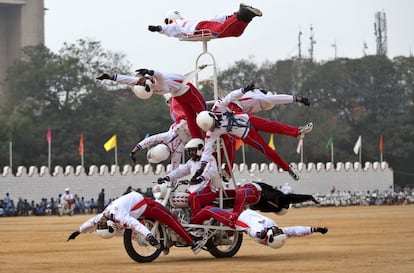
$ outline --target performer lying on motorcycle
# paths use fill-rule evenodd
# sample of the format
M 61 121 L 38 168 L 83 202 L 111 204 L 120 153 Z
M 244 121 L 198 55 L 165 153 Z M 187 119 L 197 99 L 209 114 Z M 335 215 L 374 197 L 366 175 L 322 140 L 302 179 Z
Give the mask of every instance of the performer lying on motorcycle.
M 141 216 L 154 219 L 167 225 L 172 229 L 190 245 L 194 253 L 197 253 L 201 250 L 193 241 L 190 234 L 186 231 L 175 216 L 167 209 L 156 201 L 137 192 L 133 191 L 114 200 L 106 207 L 104 211 L 91 218 L 85 222 L 75 231 L 71 234 L 67 240 L 75 239 L 81 233 L 90 233 L 94 231 L 101 237 L 107 239 L 111 238 L 116 235 L 122 236 L 126 227 L 133 230 L 135 237 L 139 234 L 144 235 L 149 244 L 159 249 L 161 248 L 161 245 L 148 228 L 137 219 Z
M 324 227 L 295 226 L 279 228 L 275 221 L 252 210 L 247 209 L 240 213 L 237 219 L 234 219 L 234 215 L 226 210 L 211 206 L 206 206 L 193 218 L 193 222 L 200 224 L 212 218 L 228 226 L 237 230 L 246 232 L 255 242 L 274 248 L 279 248 L 283 246 L 288 237 L 299 237 L 308 235 L 317 232 L 324 234 L 328 232 L 328 228 Z
M 281 191 L 274 188 L 269 184 L 258 182 L 254 182 L 241 185 L 235 192 L 235 197 L 233 213 L 237 215 L 241 213 L 245 206 L 248 205 L 250 209 L 265 212 L 273 212 L 279 215 L 285 214 L 291 205 L 308 201 L 312 201 L 317 204 L 319 203 L 312 195 L 302 194 L 296 194 L 290 193 L 286 194 Z M 229 191 L 229 192 L 231 196 L 231 191 Z

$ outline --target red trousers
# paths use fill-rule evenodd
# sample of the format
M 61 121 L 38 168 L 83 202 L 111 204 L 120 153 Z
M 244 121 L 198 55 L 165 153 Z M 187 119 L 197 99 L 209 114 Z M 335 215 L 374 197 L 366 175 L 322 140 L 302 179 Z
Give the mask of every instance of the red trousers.
M 211 31 L 211 33 L 219 38 L 230 37 L 239 37 L 244 31 L 248 24 L 248 23 L 245 22 L 237 19 L 237 16 L 238 15 L 234 14 L 222 23 L 211 21 L 203 21 L 199 22 L 196 28 L 198 30 L 202 30 L 206 29 Z M 196 30 L 194 34 L 198 34 Z
M 253 184 L 247 184 L 237 188 L 234 204 L 233 213 L 237 214 L 237 215 L 241 213 L 243 210 L 245 205 L 248 204 L 256 204 L 260 199 L 261 194 L 261 190 L 257 189 Z
M 206 104 L 204 99 L 199 90 L 192 85 L 191 83 L 187 83 L 189 90 L 181 96 L 172 97 L 170 100 L 170 106 L 172 106 L 177 102 L 181 107 L 180 111 L 184 112 L 187 122 L 190 133 L 193 138 L 199 138 L 204 139 L 204 134 L 201 129 L 197 126 L 196 121 L 196 115 L 202 111 L 206 110 Z
M 192 223 L 197 224 L 202 224 L 203 222 L 212 218 L 222 223 L 227 226 L 232 227 L 230 228 L 235 228 L 235 221 L 237 218 L 236 216 L 223 209 L 211 206 L 206 206 L 206 207 L 202 209 L 199 213 L 192 218 Z
M 210 204 L 217 198 L 217 194 L 216 192 L 212 192 L 210 187 L 207 187 L 203 189 L 203 190 L 192 193 L 189 196 L 189 204 L 190 204 L 193 215 L 196 215 L 201 209 L 203 207 Z
M 191 236 L 184 228 L 175 216 L 166 208 L 154 200 L 148 197 L 144 197 L 147 205 L 147 207 L 143 215 L 145 217 L 157 220 L 167 225 L 172 229 L 190 245 L 193 243 Z

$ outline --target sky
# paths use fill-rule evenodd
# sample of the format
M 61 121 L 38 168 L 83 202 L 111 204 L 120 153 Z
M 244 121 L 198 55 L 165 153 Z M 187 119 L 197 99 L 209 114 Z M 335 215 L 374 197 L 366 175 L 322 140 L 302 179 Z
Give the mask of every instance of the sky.
M 375 12 L 384 11 L 387 19 L 388 57 L 407 56 L 414 53 L 414 1 L 410 0 L 250 0 L 245 3 L 261 9 L 264 16 L 254 18 L 241 36 L 210 40 L 207 45 L 208 51 L 214 57 L 218 70 L 223 70 L 240 60 L 251 60 L 259 65 L 267 61 L 274 62 L 298 56 L 298 37 L 301 30 L 301 52 L 303 57 L 309 57 L 311 26 L 314 34 L 314 57 L 316 61 L 332 60 L 335 56 L 335 44 L 337 57 L 358 58 L 363 56 L 364 42 L 367 46 L 366 53 L 370 55 L 376 53 L 376 39 L 374 33 Z M 202 42 L 179 41 L 178 39 L 147 31 L 147 26 L 161 24 L 167 11 L 177 8 L 186 19 L 207 19 L 216 15 L 231 14 L 238 10 L 240 2 L 231 0 L 212 0 L 206 1 L 186 0 L 153 0 L 149 1 L 131 0 L 110 1 L 106 0 L 45 0 L 45 45 L 56 53 L 65 43 L 74 43 L 79 39 L 89 39 L 101 42 L 104 49 L 125 54 L 132 67 L 132 71 L 139 68 L 156 69 L 165 72 L 186 73 L 194 69 L 197 57 L 203 52 Z M 212 58 L 205 54 L 200 60 L 199 64 L 212 64 Z

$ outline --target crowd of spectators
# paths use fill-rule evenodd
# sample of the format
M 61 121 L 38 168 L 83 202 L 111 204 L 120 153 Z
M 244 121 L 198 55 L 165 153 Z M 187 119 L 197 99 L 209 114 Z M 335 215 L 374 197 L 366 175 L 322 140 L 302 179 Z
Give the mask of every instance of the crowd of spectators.
M 346 206 L 359 205 L 363 206 L 378 205 L 403 205 L 414 204 L 414 188 L 407 186 L 397 191 L 388 190 L 381 192 L 377 190 L 364 192 L 360 192 L 340 191 L 333 188 L 329 194 L 315 194 L 315 196 L 320 202 L 319 206 Z M 58 194 L 57 198 L 43 198 L 38 202 L 30 201 L 19 196 L 16 203 L 7 192 L 2 200 L 0 198 L 0 217 L 9 216 L 29 216 L 60 215 L 59 210 L 61 203 L 62 194 Z M 96 214 L 103 210 L 99 207 L 97 201 L 93 198 L 86 200 L 83 196 L 81 197 L 77 194 L 73 194 L 74 214 Z M 140 192 L 145 195 L 152 197 L 151 188 L 147 188 L 146 192 L 142 192 L 140 188 L 136 189 L 128 187 L 124 193 L 125 194 L 133 190 Z M 104 189 L 103 188 L 97 197 L 101 196 L 100 202 L 104 202 L 104 206 L 108 205 L 114 198 L 110 198 L 102 201 Z M 311 202 L 297 205 L 294 207 L 311 206 L 316 206 Z
M 0 217 L 11 216 L 39 216 L 52 215 L 61 216 L 59 209 L 62 205 L 62 195 L 60 192 L 56 198 L 51 197 L 50 199 L 44 198 L 37 202 L 33 200 L 29 201 L 26 198 L 18 197 L 17 202 L 13 200 L 9 193 L 6 193 L 3 199 L 0 199 Z M 103 202 L 104 206 L 108 205 L 115 198 L 111 198 L 104 200 L 103 194 L 104 190 L 103 188 L 96 199 L 92 198 L 87 200 L 82 196 L 75 194 L 73 196 L 74 214 L 96 214 L 104 209 L 98 205 L 97 199 L 101 198 L 99 202 Z M 148 196 L 152 196 L 151 188 L 147 188 L 146 192 L 142 192 L 139 187 L 136 191 L 140 192 Z M 129 186 L 127 190 L 136 190 Z

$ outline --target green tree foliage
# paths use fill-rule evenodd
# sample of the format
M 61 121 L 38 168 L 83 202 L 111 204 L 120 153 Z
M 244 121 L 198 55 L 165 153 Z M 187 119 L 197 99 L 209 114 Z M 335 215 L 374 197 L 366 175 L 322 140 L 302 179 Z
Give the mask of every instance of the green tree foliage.
M 115 133 L 118 137 L 118 164 L 129 164 L 129 151 L 136 143 L 147 135 L 166 131 L 171 123 L 168 107 L 161 96 L 155 95 L 147 100 L 137 99 L 128 87 L 108 81 L 97 81 L 95 77 L 104 72 L 130 74 L 130 65 L 123 54 L 104 50 L 98 41 L 80 40 L 73 44 L 65 44 L 57 55 L 44 46 L 28 47 L 23 50 L 23 57 L 14 64 L 9 71 L 7 82 L 7 101 L 2 104 L 0 110 L 0 165 L 8 165 L 7 141 L 12 134 L 14 166 L 47 165 L 47 143 L 44 137 L 49 126 L 52 130 L 52 165 L 78 165 L 80 161 L 78 150 L 80 132 L 84 133 L 85 166 L 114 163 L 114 152 L 105 152 L 102 145 Z M 413 183 L 414 125 L 414 57 L 398 57 L 392 60 L 384 56 L 367 56 L 360 59 L 340 59 L 318 63 L 305 59 L 294 58 L 273 63 L 268 61 L 260 65 L 248 60 L 237 61 L 234 65 L 220 72 L 218 76 L 218 87 L 227 92 L 244 86 L 254 81 L 258 87 L 282 94 L 289 94 L 308 97 L 312 102 L 311 108 L 298 104 L 279 105 L 270 110 L 254 114 L 295 126 L 304 125 L 310 121 L 314 122 L 314 131 L 304 139 L 304 162 L 330 162 L 330 151 L 325 147 L 329 137 L 333 137 L 336 162 L 357 161 L 359 157 L 351 151 L 358 137 L 362 136 L 362 161 L 379 161 L 379 138 L 382 134 L 384 158 L 394 170 L 396 182 L 403 184 Z M 298 162 L 301 158 L 296 152 L 297 138 L 275 135 L 276 150 L 287 162 Z M 246 146 L 246 164 L 269 161 L 265 156 Z M 211 87 L 202 86 L 201 91 L 211 97 Z M 139 162 L 146 163 L 145 152 L 137 154 Z M 242 162 L 241 149 L 237 154 L 237 163 Z M 269 134 L 262 134 L 265 140 L 269 140 Z

